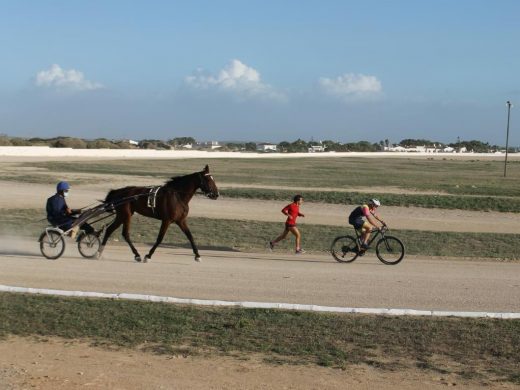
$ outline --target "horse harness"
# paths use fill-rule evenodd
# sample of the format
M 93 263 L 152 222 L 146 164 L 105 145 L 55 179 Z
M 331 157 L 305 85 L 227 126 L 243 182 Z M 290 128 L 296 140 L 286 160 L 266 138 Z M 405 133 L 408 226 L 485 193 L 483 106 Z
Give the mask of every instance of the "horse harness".
M 155 186 L 151 187 L 148 187 L 149 189 L 147 200 L 147 207 L 151 208 L 153 213 L 155 213 L 156 201 L 158 191 L 163 187 L 161 186 Z

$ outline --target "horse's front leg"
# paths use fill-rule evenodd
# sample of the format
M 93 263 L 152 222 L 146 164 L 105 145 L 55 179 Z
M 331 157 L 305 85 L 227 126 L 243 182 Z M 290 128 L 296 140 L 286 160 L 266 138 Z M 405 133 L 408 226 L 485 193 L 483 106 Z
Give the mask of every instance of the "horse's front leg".
M 147 255 L 145 255 L 143 262 L 147 262 L 152 256 L 158 246 L 160 245 L 171 222 L 172 221 L 164 220 L 163 219 L 160 229 L 155 243 Z
M 186 220 L 182 220 L 182 221 L 177 222 L 177 224 L 184 233 L 188 239 L 192 247 L 193 252 L 195 256 L 195 261 L 199 262 L 201 261 L 197 246 L 196 245 L 194 241 L 193 236 L 190 230 L 187 225 Z

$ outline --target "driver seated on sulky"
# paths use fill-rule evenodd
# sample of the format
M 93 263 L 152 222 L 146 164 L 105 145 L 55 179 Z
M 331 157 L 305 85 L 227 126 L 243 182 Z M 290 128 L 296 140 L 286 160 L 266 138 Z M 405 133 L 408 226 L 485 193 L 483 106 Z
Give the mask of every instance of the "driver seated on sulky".
M 57 193 L 47 199 L 46 208 L 48 222 L 52 225 L 66 231 L 72 228 L 78 216 L 81 212 L 81 210 L 71 209 L 68 206 L 65 199 L 69 194 L 70 186 L 66 181 L 62 181 L 57 184 L 56 192 Z M 81 225 L 81 228 L 87 233 L 93 233 L 94 229 L 86 222 Z

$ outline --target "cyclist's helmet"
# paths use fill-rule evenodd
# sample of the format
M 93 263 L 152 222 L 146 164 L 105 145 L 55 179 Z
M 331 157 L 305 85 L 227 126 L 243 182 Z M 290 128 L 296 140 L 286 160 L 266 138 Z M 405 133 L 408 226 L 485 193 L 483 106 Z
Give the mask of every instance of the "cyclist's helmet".
M 57 192 L 64 191 L 66 191 L 70 189 L 70 187 L 68 183 L 64 181 L 62 181 L 57 184 Z
M 377 199 L 374 198 L 369 200 L 369 204 L 371 204 L 377 207 L 379 207 L 381 204 L 381 202 Z

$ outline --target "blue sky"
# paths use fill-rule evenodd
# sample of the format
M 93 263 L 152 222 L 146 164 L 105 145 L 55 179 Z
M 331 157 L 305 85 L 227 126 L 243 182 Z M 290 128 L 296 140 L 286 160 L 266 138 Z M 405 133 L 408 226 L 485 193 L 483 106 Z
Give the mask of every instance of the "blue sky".
M 517 105 L 511 110 L 510 145 L 520 145 L 520 0 L 358 1 L 296 0 L 204 1 L 48 1 L 0 0 L 0 133 L 23 137 L 68 135 L 89 138 L 170 138 L 190 135 L 199 140 L 243 140 L 266 141 L 331 139 L 342 142 L 389 140 L 394 143 L 406 138 L 423 138 L 445 142 L 476 139 L 505 146 L 507 99 Z

